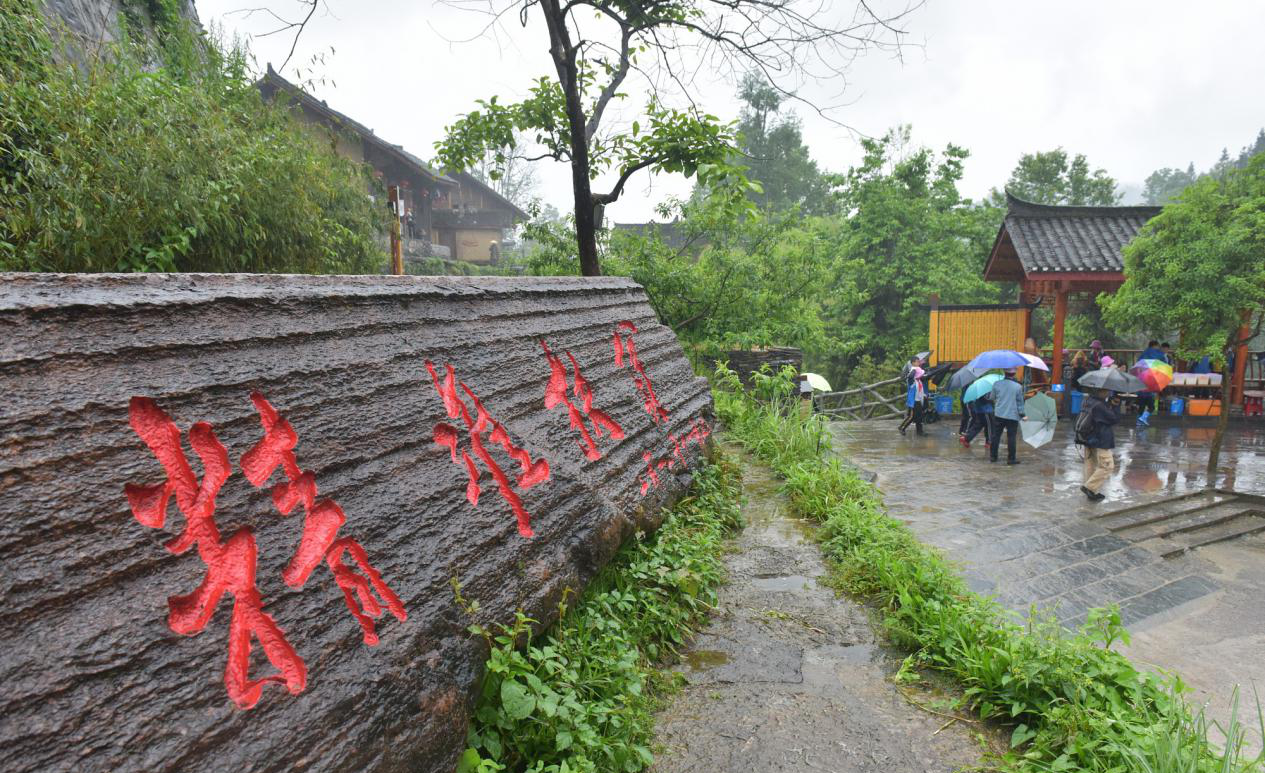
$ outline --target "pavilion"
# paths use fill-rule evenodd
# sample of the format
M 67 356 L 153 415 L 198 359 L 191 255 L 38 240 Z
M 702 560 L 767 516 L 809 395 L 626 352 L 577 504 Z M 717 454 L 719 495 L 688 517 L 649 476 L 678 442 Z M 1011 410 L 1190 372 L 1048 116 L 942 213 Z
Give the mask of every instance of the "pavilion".
M 996 238 L 984 271 L 984 278 L 989 281 L 1018 283 L 1019 303 L 1025 305 L 1054 305 L 1052 384 L 1061 384 L 1063 379 L 1061 367 L 1068 299 L 1072 293 L 1114 293 L 1125 281 L 1122 250 L 1139 232 L 1145 223 L 1162 210 L 1156 206 L 1071 206 L 1038 204 L 1022 200 L 1007 192 L 1007 213 Z M 1237 358 L 1231 386 L 1231 404 L 1242 401 L 1246 350 L 1245 346 Z

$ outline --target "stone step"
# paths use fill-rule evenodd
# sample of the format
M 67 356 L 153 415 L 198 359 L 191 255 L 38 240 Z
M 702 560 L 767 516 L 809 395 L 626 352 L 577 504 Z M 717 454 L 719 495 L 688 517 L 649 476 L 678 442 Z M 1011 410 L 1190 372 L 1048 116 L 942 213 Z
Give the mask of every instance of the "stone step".
M 1260 511 L 1250 511 L 1239 517 L 1204 528 L 1177 533 L 1162 539 L 1167 544 L 1160 552 L 1164 558 L 1173 558 L 1193 549 L 1265 531 L 1265 515 Z
M 1233 519 L 1241 515 L 1253 512 L 1254 506 L 1232 499 L 1213 505 L 1181 511 L 1162 520 L 1113 529 L 1114 533 L 1135 543 L 1214 525 Z
M 1196 496 L 1159 502 L 1149 507 L 1137 507 L 1101 515 L 1096 518 L 1097 523 L 1112 531 L 1120 531 L 1157 523 L 1172 519 L 1235 499 L 1233 495 L 1218 493 L 1200 493 Z
M 1147 582 L 1164 578 L 1152 565 L 1133 571 L 1137 578 L 1132 588 L 1146 588 L 1142 591 L 1122 599 L 1105 592 L 1105 587 L 1084 587 L 1049 601 L 1041 606 L 1053 611 L 1064 626 L 1074 629 L 1085 623 L 1088 609 L 1116 604 L 1120 607 L 1122 622 L 1127 626 L 1219 590 L 1219 586 L 1212 580 L 1200 575 L 1187 575 L 1147 586 Z M 1113 579 L 1108 579 L 1102 582 L 1108 585 Z M 1128 573 L 1117 577 L 1124 578 Z

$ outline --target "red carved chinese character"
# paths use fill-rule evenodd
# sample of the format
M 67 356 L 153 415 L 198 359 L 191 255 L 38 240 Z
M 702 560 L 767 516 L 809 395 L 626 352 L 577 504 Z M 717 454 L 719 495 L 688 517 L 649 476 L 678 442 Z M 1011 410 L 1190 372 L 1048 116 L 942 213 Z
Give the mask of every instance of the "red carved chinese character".
M 241 528 L 223 542 L 214 519 L 215 497 L 232 472 L 228 454 L 207 422 L 194 423 L 189 432 L 189 443 L 203 463 L 204 475 L 198 482 L 181 445 L 181 432 L 172 420 L 150 398 L 132 397 L 129 408 L 130 425 L 159 461 L 168 477 L 157 485 L 125 485 L 125 492 L 135 518 L 146 527 L 163 527 L 170 495 L 175 493 L 177 506 L 185 517 L 184 531 L 165 546 L 177 555 L 194 546 L 207 569 L 202 583 L 191 594 L 169 597 L 169 627 L 183 636 L 197 634 L 206 627 L 225 592 L 234 596 L 225 680 L 228 696 L 243 710 L 256 706 L 267 683 L 283 683 L 292 694 L 299 694 L 306 686 L 306 666 L 273 619 L 262 610 L 263 602 L 256 585 L 256 545 L 250 528 Z M 248 674 L 253 639 L 258 639 L 267 659 L 279 672 L 253 681 Z
M 623 368 L 625 351 L 628 356 L 629 364 L 633 371 L 634 384 L 643 401 L 646 412 L 651 416 L 653 422 L 657 424 L 667 421 L 668 413 L 661 405 L 648 375 L 639 357 L 632 336 L 638 330 L 634 323 L 626 320 L 618 323 L 614 334 L 615 362 L 617 367 Z M 627 333 L 621 336 L 621 329 Z
M 566 351 L 574 375 L 572 390 L 574 397 L 580 400 L 580 406 L 576 406 L 567 396 L 567 370 L 559 358 L 551 352 L 544 339 L 540 343 L 551 369 L 551 375 L 545 391 L 545 408 L 551 409 L 560 404 L 567 406 L 571 428 L 578 430 L 582 440 L 576 442 L 589 460 L 598 460 L 602 456 L 585 423 L 586 418 L 592 423 L 593 434 L 600 438 L 604 429 L 617 441 L 625 437 L 622 427 L 603 411 L 593 407 L 593 392 L 571 352 Z
M 441 383 L 432 361 L 426 360 L 425 365 L 450 418 L 460 418 L 467 428 L 470 447 L 474 457 L 479 459 L 489 471 L 502 497 L 510 506 L 517 520 L 518 532 L 525 538 L 533 536 L 529 516 L 514 486 L 524 490 L 549 479 L 550 471 L 548 461 L 542 457 L 534 461 L 525 449 L 514 444 L 505 428 L 491 416 L 479 399 L 464 382 L 457 382 L 453 366 L 446 365 L 446 376 Z M 513 486 L 506 474 L 484 445 L 484 436 L 491 429 L 488 439 L 494 444 L 499 444 L 510 457 L 520 464 L 520 472 Z M 451 425 L 441 422 L 434 427 L 433 436 L 435 443 L 449 449 L 452 460 L 456 464 L 459 442 L 459 431 Z M 471 454 L 461 449 L 461 457 L 466 467 L 468 478 L 466 490 L 467 498 L 471 505 L 477 506 L 480 489 L 479 480 L 480 472 Z M 465 402 L 457 392 L 458 384 L 475 408 L 473 419 Z
M 306 511 L 303 532 L 298 548 L 281 577 L 292 588 L 302 588 L 314 570 L 324 561 L 329 567 L 336 583 L 343 591 L 348 609 L 361 627 L 364 644 L 372 646 L 379 643 L 374 620 L 384 614 L 383 604 L 399 621 L 405 621 L 407 616 L 403 603 L 369 562 L 364 549 L 352 538 L 337 539 L 339 529 L 346 523 L 346 517 L 340 506 L 331 499 L 316 500 L 317 487 L 313 473 L 299 468 L 293 451 L 298 441 L 297 432 L 257 390 L 250 396 L 260 415 L 265 436 L 243 455 L 240 462 L 243 472 L 254 486 L 262 486 L 280 465 L 287 480 L 274 486 L 271 493 L 274 504 L 283 515 L 288 515 L 300 502 Z M 360 576 L 342 562 L 344 551 L 351 554 L 364 574 Z

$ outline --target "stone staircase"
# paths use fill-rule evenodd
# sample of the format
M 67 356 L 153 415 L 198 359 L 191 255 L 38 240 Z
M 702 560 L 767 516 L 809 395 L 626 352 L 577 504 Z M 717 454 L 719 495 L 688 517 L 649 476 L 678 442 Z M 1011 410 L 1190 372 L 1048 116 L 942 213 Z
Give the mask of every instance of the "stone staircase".
M 1265 530 L 1265 498 L 1218 490 L 1193 493 L 1157 502 L 1114 511 L 1096 516 L 1095 520 L 1111 533 L 1168 559 L 1202 546 L 1233 539 Z

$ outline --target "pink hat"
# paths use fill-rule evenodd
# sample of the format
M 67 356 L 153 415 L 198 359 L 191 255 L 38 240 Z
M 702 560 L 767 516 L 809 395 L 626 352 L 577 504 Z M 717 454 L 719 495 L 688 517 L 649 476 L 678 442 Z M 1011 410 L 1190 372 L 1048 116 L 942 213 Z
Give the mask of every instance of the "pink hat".
M 1104 356 L 1101 360 L 1102 367 L 1108 367 L 1114 364 L 1114 359 L 1109 356 Z

